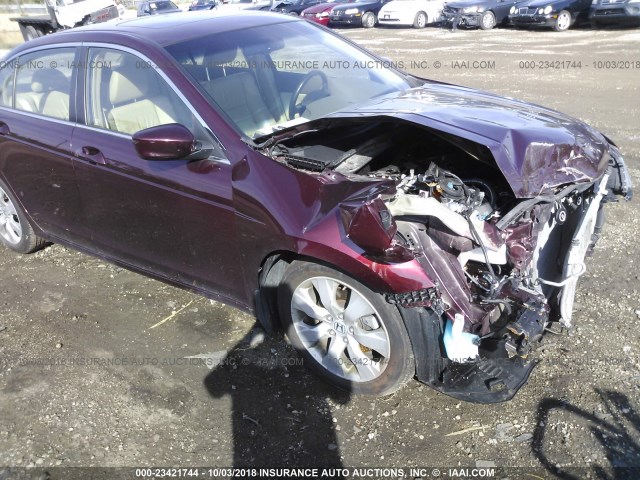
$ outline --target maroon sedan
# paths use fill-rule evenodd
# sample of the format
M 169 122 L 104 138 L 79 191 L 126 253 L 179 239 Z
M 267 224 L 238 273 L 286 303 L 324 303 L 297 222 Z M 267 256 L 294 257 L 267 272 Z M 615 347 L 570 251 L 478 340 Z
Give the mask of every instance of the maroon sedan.
M 254 313 L 267 330 L 282 329 L 312 369 L 332 383 L 355 392 L 381 395 L 391 393 L 412 377 L 454 397 L 485 403 L 510 399 L 528 377 L 535 363 L 533 351 L 553 321 L 570 327 L 575 287 L 603 224 L 603 205 L 617 196 L 631 197 L 631 186 L 623 158 L 613 142 L 584 123 L 548 109 L 461 87 L 423 80 L 389 68 L 387 62 L 339 36 L 301 19 L 266 13 L 222 15 L 208 12 L 162 16 L 80 28 L 30 41 L 12 51 L 0 67 L 0 239 L 9 249 L 28 254 L 54 241 Z
M 320 24 L 324 26 L 329 26 L 329 14 L 332 9 L 338 4 L 345 3 L 349 3 L 353 0 L 335 0 L 326 3 L 322 3 L 308 8 L 302 11 L 301 15 L 307 20 Z

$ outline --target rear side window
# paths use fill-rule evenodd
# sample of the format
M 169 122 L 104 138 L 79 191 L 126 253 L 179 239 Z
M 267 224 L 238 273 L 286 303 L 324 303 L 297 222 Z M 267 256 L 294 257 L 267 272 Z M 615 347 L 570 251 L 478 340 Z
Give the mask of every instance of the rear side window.
M 28 54 L 20 57 L 15 82 L 15 109 L 69 121 L 72 69 L 75 53 L 75 48 L 59 48 Z
M 12 62 L 5 65 L 0 71 L 0 106 L 8 107 L 12 107 L 13 103 L 13 93 L 14 71 L 14 66 L 13 62 Z

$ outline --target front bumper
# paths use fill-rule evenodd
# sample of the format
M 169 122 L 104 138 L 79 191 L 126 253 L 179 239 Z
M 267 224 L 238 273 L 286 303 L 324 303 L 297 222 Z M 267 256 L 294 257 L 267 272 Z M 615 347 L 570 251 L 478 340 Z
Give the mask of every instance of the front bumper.
M 334 15 L 332 14 L 329 18 L 330 23 L 333 25 L 361 25 L 362 21 L 362 13 L 355 13 L 357 14 L 344 15 L 346 14 L 338 15 Z
M 509 20 L 512 25 L 519 26 L 532 26 L 553 27 L 557 17 L 557 14 L 552 13 L 548 14 L 517 14 L 509 15 Z
M 459 13 L 443 12 L 442 18 L 444 23 L 450 24 L 454 24 L 465 26 L 479 26 L 481 18 L 484 12 L 468 13 Z
M 625 24 L 640 24 L 640 4 L 629 5 L 611 4 L 607 4 L 605 5 L 598 5 L 592 8 L 589 15 L 590 21 L 596 23 Z
M 330 21 L 330 20 L 329 16 L 321 17 L 316 17 L 316 16 L 315 12 L 311 14 L 304 14 L 303 17 L 305 20 L 325 26 L 325 27 L 329 25 Z

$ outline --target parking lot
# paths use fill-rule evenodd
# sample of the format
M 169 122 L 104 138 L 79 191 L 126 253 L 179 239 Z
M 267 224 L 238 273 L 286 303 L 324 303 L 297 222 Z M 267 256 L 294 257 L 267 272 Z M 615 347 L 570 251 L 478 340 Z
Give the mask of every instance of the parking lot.
M 614 467 L 640 467 L 640 242 L 640 206 L 636 201 L 609 206 L 606 230 L 579 284 L 572 335 L 548 335 L 537 355 L 542 361 L 525 387 L 508 404 L 482 405 L 458 402 L 414 381 L 393 396 L 377 399 L 353 397 L 327 387 L 304 369 L 295 353 L 280 336 L 263 339 L 254 330 L 254 317 L 56 245 L 28 257 L 0 250 L 0 466 L 66 467 L 177 466 L 250 466 L 439 467 L 518 467 L 502 473 L 510 478 L 562 477 L 639 478 L 632 470 L 610 471 Z M 420 76 L 486 90 L 555 108 L 590 123 L 616 142 L 624 153 L 636 186 L 640 181 L 640 29 L 577 29 L 564 32 L 503 30 L 340 29 L 340 33 Z M 70 472 L 51 470 L 51 478 L 71 478 Z

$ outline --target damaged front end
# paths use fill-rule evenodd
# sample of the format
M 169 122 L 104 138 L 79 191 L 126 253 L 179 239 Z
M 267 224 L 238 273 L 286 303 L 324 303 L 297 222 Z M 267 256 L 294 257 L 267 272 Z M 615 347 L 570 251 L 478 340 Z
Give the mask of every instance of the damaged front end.
M 485 403 L 509 400 L 526 381 L 537 362 L 532 354 L 547 330 L 570 328 L 577 281 L 586 270 L 585 261 L 597 241 L 604 222 L 604 204 L 621 196 L 630 200 L 632 193 L 631 181 L 618 148 L 578 123 L 561 122 L 574 136 L 574 145 L 527 141 L 520 130 L 481 139 L 476 134 L 454 134 L 455 129 L 434 129 L 429 121 L 407 121 L 408 115 L 403 118 L 373 117 L 331 120 L 312 130 L 281 138 L 269 147 L 269 156 L 296 169 L 320 172 L 330 170 L 355 179 L 365 177 L 395 182 L 395 189 L 363 202 L 346 200 L 338 206 L 346 236 L 376 262 L 389 263 L 417 260 L 435 287 L 386 295 L 387 301 L 399 306 L 413 345 L 418 379 L 442 392 L 460 399 Z M 509 137 L 512 148 L 497 154 L 507 143 Z

